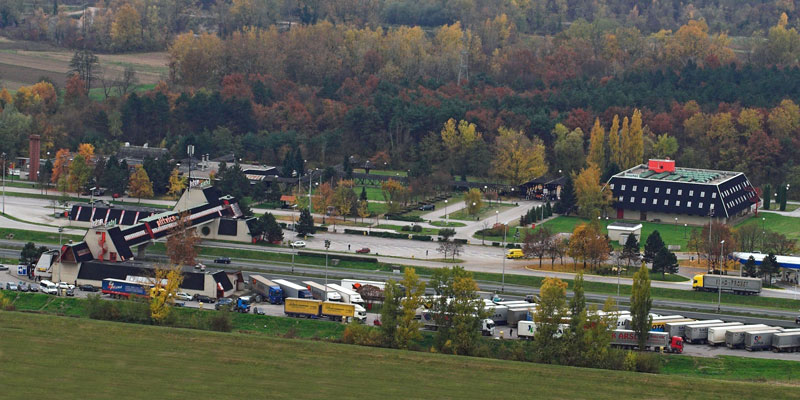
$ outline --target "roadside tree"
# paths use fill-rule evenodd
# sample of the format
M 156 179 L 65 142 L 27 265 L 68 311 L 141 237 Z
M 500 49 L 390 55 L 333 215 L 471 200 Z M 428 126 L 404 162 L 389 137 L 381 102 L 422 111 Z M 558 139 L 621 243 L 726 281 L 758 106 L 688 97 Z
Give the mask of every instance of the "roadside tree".
M 310 234 L 314 234 L 315 230 L 314 221 L 312 216 L 308 209 L 301 210 L 296 229 L 298 235 L 302 236 L 306 236 Z
M 540 287 L 540 298 L 534 318 L 536 325 L 536 332 L 533 343 L 536 356 L 539 362 L 552 363 L 561 363 L 565 355 L 566 344 L 562 337 L 563 333 L 562 325 L 567 313 L 566 289 L 568 284 L 557 278 L 546 277 Z
M 483 206 L 482 195 L 480 190 L 476 188 L 472 188 L 467 192 L 465 193 L 464 198 L 466 209 L 468 214 L 473 217 L 477 216 Z
M 407 349 L 412 341 L 421 338 L 420 328 L 421 324 L 415 317 L 418 308 L 422 305 L 423 297 L 425 290 L 425 283 L 421 281 L 413 268 L 409 267 L 404 269 L 404 277 L 400 284 L 405 288 L 405 296 L 400 300 L 401 310 L 400 316 L 395 334 L 395 338 L 394 342 L 396 347 L 402 349 Z
M 176 294 L 184 278 L 179 265 L 175 265 L 167 268 L 160 267 L 155 269 L 154 274 L 150 282 L 153 286 L 150 295 L 150 318 L 157 324 L 166 323 L 170 315 Z
M 146 171 L 141 165 L 137 165 L 134 171 L 130 176 L 128 187 L 129 196 L 130 195 L 137 198 L 140 203 L 142 198 L 150 198 L 154 196 L 153 185 L 148 176 Z
M 188 213 L 184 213 L 179 215 L 173 227 L 170 228 L 171 232 L 166 242 L 166 253 L 173 265 L 184 266 L 192 266 L 196 264 L 196 258 L 198 254 L 197 246 L 202 239 L 197 234 L 196 229 L 191 226 Z
M 541 270 L 543 258 L 549 253 L 547 252 L 551 249 L 554 236 L 550 230 L 547 227 L 543 226 L 531 232 L 526 232 L 523 242 L 523 251 L 528 258 L 534 256 L 539 258 L 539 267 Z
M 632 319 L 631 323 L 632 329 L 637 335 L 639 349 L 644 349 L 652 323 L 652 319 L 649 314 L 652 307 L 652 303 L 649 273 L 646 265 L 643 263 L 639 270 L 634 274 L 633 283 L 630 301 L 631 305 L 631 313 Z

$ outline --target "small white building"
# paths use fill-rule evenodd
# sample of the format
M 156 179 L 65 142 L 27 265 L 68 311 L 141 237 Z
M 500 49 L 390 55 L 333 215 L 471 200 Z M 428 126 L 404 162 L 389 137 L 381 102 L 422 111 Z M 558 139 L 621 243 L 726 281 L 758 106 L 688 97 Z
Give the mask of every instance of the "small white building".
M 641 234 L 642 224 L 638 224 L 621 222 L 613 222 L 607 226 L 608 234 L 610 240 L 616 240 L 620 245 L 624 245 L 627 240 L 628 236 L 632 234 L 636 237 L 637 241 L 641 241 Z

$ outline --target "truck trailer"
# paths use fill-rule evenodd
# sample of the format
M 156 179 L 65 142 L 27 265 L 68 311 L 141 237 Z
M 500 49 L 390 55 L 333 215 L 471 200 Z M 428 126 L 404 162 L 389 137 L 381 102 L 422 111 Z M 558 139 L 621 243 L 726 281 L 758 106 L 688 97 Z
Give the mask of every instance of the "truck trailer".
M 671 336 L 675 336 L 684 337 L 684 333 L 686 328 L 690 326 L 705 325 L 719 323 L 723 323 L 723 320 L 707 320 L 703 321 L 693 321 L 675 322 L 671 322 L 667 323 L 665 331 Z
M 763 329 L 749 330 L 728 330 L 725 335 L 725 343 L 728 348 L 739 348 L 744 347 L 746 334 L 750 332 L 758 332 L 765 333 L 769 332 L 774 333 L 778 333 L 782 331 L 782 329 L 777 327 L 768 327 Z
M 651 316 L 651 323 L 655 324 L 655 323 L 663 321 L 674 321 L 687 319 L 681 315 L 669 315 L 667 316 Z M 632 317 L 629 315 L 624 315 L 624 320 L 625 330 L 630 330 L 632 325 Z
M 536 306 L 529 303 L 528 306 L 515 306 L 509 307 L 507 317 L 507 324 L 513 327 L 517 325 L 519 321 L 533 320 L 533 315 L 536 310 Z
M 314 299 L 327 301 L 334 302 L 342 302 L 342 297 L 338 292 L 334 290 L 326 287 L 322 284 L 312 281 L 304 281 L 302 282 L 310 291 Z
M 763 324 L 754 324 L 752 325 L 733 326 L 723 327 L 709 327 L 708 332 L 707 343 L 713 346 L 725 343 L 726 335 L 729 330 L 742 331 L 751 331 L 758 330 L 771 327 Z
M 505 306 L 495 304 L 488 300 L 484 300 L 484 308 L 489 314 L 489 318 L 493 320 L 496 325 L 504 325 L 508 324 L 508 314 L 509 308 Z
M 740 322 L 731 322 L 729 323 L 723 323 L 703 325 L 689 326 L 685 328 L 684 333 L 684 337 L 688 343 L 706 343 L 708 336 L 708 330 L 713 327 L 734 327 L 743 326 L 744 324 Z
M 262 276 L 258 275 L 251 275 L 250 277 L 252 290 L 264 300 L 272 304 L 283 304 L 283 292 L 281 288 L 277 283 L 273 282 Z
M 339 293 L 342 298 L 342 302 L 347 303 L 357 304 L 363 307 L 366 305 L 360 294 L 351 289 L 348 289 L 337 284 L 328 284 L 329 291 L 331 290 Z
M 282 294 L 284 299 L 289 298 L 311 299 L 312 297 L 311 292 L 306 288 L 302 286 L 286 280 L 280 279 L 276 279 L 272 281 L 279 285 L 283 293 Z
M 785 329 L 780 331 L 768 330 L 763 331 L 747 332 L 744 338 L 744 348 L 749 351 L 758 351 L 771 349 L 774 335 L 780 333 L 793 333 L 797 332 L 800 333 L 800 329 Z
M 418 310 L 419 316 L 424 328 L 431 330 L 438 330 L 438 325 L 435 317 L 435 312 L 431 310 L 427 309 Z M 495 333 L 495 328 L 496 326 L 494 321 L 488 318 L 480 320 L 480 331 L 483 336 L 493 336 Z
M 319 300 L 311 299 L 287 298 L 284 304 L 284 312 L 287 316 L 299 318 L 326 318 L 335 321 L 349 322 L 352 318 L 364 323 L 366 319 L 366 313 L 364 309 L 358 305 L 332 302 L 323 302 Z
M 666 328 L 668 323 L 672 323 L 693 322 L 697 320 L 689 318 L 682 318 L 678 319 L 666 320 L 661 320 L 652 322 L 650 331 L 666 332 Z
M 341 279 L 341 285 L 342 287 L 356 291 L 361 287 L 366 286 L 373 286 L 381 290 L 381 291 L 385 290 L 386 282 L 374 281 L 363 280 L 353 279 Z
M 772 352 L 793 352 L 800 351 L 800 332 L 783 332 L 774 334 L 772 338 Z
M 522 339 L 532 340 L 535 336 L 537 331 L 537 324 L 533 321 L 526 321 L 520 321 L 517 323 L 518 337 Z M 563 323 L 558 325 L 557 331 L 552 335 L 556 338 L 560 338 L 563 334 L 563 333 L 569 329 L 569 324 Z
M 757 295 L 761 292 L 762 284 L 761 279 L 757 278 L 737 277 L 733 276 L 706 274 L 698 274 L 693 277 L 692 288 L 697 291 L 717 291 L 721 287 L 721 291 L 745 295 Z
M 146 283 L 130 281 L 108 278 L 102 280 L 102 288 L 101 290 L 103 294 L 107 294 L 113 298 L 130 298 L 131 296 L 136 297 L 150 297 L 151 293 L 150 292 L 153 287 L 153 285 Z
M 682 353 L 683 349 L 683 342 L 682 338 L 675 336 L 670 336 L 665 332 L 658 332 L 650 331 L 644 350 L 665 351 L 675 353 Z M 635 331 L 629 330 L 616 330 L 612 332 L 611 346 L 631 349 L 638 348 L 638 337 Z

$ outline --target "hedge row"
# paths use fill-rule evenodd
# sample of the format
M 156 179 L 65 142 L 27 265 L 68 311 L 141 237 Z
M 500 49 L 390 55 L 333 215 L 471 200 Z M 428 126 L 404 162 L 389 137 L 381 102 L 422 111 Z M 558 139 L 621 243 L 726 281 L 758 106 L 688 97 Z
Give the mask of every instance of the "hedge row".
M 333 255 L 329 255 L 330 259 L 335 258 L 344 261 L 356 261 L 374 263 L 378 262 L 377 258 L 371 257 L 365 257 L 345 255 L 339 254 L 338 253 Z M 324 258 L 326 254 L 320 253 L 303 251 L 299 251 L 298 254 L 300 256 L 304 256 Z
M 392 220 L 411 222 L 424 222 L 424 218 L 423 220 L 420 216 L 412 215 L 414 216 L 409 216 L 394 214 L 390 215 L 386 215 L 386 218 Z
M 370 231 L 366 234 L 369 236 L 397 239 L 409 239 L 409 234 L 404 233 L 400 233 L 377 231 Z M 431 241 L 434 239 L 428 235 L 411 235 L 410 240 L 427 241 Z M 348 234 L 363 235 L 366 231 L 350 229 L 344 229 L 344 233 Z

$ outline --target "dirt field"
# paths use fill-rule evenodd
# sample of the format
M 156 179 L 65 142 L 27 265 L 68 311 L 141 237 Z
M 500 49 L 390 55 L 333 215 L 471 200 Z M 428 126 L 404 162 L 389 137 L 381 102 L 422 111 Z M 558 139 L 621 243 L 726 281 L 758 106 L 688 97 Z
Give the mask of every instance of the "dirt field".
M 54 48 L 46 44 L 38 43 L 14 41 L 0 37 L 0 80 L 3 86 L 15 90 L 21 86 L 35 83 L 42 77 L 48 77 L 63 88 L 69 67 L 69 62 L 73 55 L 72 51 Z M 167 78 L 167 52 L 152 52 L 150 53 L 111 54 L 98 54 L 101 70 L 100 74 L 104 73 L 107 78 L 119 76 L 126 67 L 131 66 L 136 70 L 140 84 L 154 84 Z

